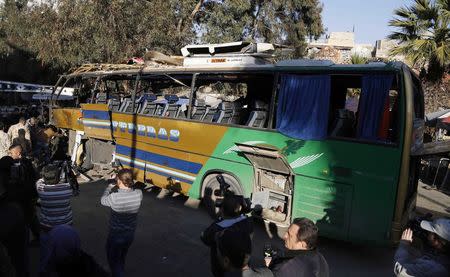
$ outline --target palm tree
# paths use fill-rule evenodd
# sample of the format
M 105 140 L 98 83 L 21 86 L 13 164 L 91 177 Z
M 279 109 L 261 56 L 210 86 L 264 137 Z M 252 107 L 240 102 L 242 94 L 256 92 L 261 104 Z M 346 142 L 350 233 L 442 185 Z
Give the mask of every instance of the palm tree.
M 414 66 L 424 70 L 427 78 L 432 81 L 437 81 L 441 80 L 443 75 L 448 69 L 450 61 L 450 0 L 414 0 L 411 6 L 400 7 L 394 11 L 395 17 L 388 24 L 399 29 L 387 36 L 400 42 L 399 46 L 391 50 L 391 56 L 404 55 Z
M 368 61 L 369 60 L 365 57 L 361 55 L 357 54 L 352 54 L 351 57 L 351 63 L 354 64 L 366 64 Z

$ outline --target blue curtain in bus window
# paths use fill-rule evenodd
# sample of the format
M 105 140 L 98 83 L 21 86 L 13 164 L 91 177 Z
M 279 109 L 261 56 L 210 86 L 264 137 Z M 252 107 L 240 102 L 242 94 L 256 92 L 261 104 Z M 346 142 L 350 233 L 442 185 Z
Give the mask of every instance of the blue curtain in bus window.
M 359 110 L 358 137 L 363 139 L 376 140 L 378 139 L 378 132 L 383 111 L 393 80 L 393 75 L 380 75 L 370 74 L 362 77 L 362 86 Z
M 299 75 L 282 75 L 278 101 L 276 126 L 278 131 L 290 137 L 306 140 L 317 140 L 324 139 L 327 135 L 328 118 L 329 108 L 331 79 L 329 75 L 317 75 L 313 76 L 309 75 L 305 76 Z

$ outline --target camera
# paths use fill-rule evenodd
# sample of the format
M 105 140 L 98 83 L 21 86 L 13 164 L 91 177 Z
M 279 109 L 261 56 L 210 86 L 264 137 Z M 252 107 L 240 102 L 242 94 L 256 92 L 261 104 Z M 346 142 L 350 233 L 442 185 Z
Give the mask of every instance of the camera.
M 60 180 L 63 182 L 69 183 L 72 189 L 74 197 L 79 195 L 79 184 L 77 178 L 69 161 L 65 160 L 57 160 L 59 161 L 54 161 L 53 164 L 54 164 L 60 168 Z
M 408 222 L 407 227 L 411 229 L 413 233 L 414 237 L 415 237 L 423 241 L 427 241 L 428 233 L 429 232 L 423 229 L 422 229 L 420 225 L 423 220 L 429 220 L 432 218 L 432 214 L 428 213 L 423 216 L 420 216 L 416 217 Z
M 217 199 L 216 198 L 215 206 L 220 208 L 221 207 L 223 203 L 223 199 L 227 197 L 233 197 L 237 199 L 241 206 L 241 213 L 244 214 L 250 213 L 252 211 L 250 198 L 245 198 L 245 197 L 241 195 L 237 195 L 232 191 L 230 189 L 230 184 L 226 183 L 225 179 L 224 179 L 223 175 L 219 174 L 215 177 L 219 183 L 219 190 L 216 190 L 214 193 Z

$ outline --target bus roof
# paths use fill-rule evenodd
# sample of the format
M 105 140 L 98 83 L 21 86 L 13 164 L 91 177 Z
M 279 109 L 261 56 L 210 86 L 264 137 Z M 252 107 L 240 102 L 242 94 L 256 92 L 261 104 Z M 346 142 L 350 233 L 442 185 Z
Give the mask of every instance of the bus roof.
M 78 71 L 65 75 L 66 78 L 81 77 L 92 77 L 108 75 L 135 75 L 139 74 L 143 75 L 147 74 L 168 73 L 221 72 L 240 72 L 263 71 L 269 72 L 278 71 L 291 71 L 293 70 L 301 72 L 315 72 L 322 71 L 326 72 L 361 71 L 399 71 L 405 65 L 401 62 L 379 63 L 357 64 L 341 64 L 327 63 L 327 61 L 299 60 L 284 60 L 274 64 L 235 66 L 203 66 L 201 65 L 188 67 L 167 65 L 161 66 L 135 65 L 123 67 L 112 67 L 104 66 L 98 70 L 86 71 Z

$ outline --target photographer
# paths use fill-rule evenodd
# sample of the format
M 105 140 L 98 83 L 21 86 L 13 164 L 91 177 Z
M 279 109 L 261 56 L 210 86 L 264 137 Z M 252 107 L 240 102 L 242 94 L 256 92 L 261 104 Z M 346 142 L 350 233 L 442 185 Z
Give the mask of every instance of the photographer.
M 306 218 L 296 218 L 286 232 L 283 239 L 284 239 L 286 250 L 283 255 L 276 256 L 273 258 L 266 258 L 266 263 L 273 272 L 275 276 L 288 277 L 299 276 L 310 277 L 308 276 L 323 277 L 329 277 L 329 268 L 325 259 L 316 247 L 318 235 L 318 228 L 312 221 Z
M 220 208 L 223 218 L 220 218 L 206 229 L 201 235 L 201 239 L 203 243 L 210 247 L 211 269 L 214 276 L 224 276 L 224 271 L 217 257 L 217 234 L 226 229 L 232 229 L 250 236 L 253 232 L 253 222 L 245 215 L 243 215 L 243 200 L 242 196 L 233 195 L 231 192 L 226 192 Z
M 64 224 L 71 225 L 73 220 L 71 204 L 70 200 L 73 195 L 73 190 L 71 186 L 68 182 L 61 182 L 60 178 L 61 174 L 61 170 L 59 166 L 52 164 L 45 166 L 42 170 L 42 178 L 36 182 L 36 187 L 40 201 L 40 214 L 39 218 L 41 231 L 40 246 L 40 254 L 41 260 L 40 271 L 44 271 L 44 261 L 48 259 L 49 251 L 48 249 L 49 233 L 55 226 L 63 225 Z
M 108 238 L 106 243 L 107 257 L 108 261 L 113 277 L 119 277 L 124 276 L 124 271 L 126 254 L 134 239 L 134 235 L 137 224 L 137 215 L 142 201 L 143 195 L 141 189 L 135 189 L 133 178 L 133 174 L 131 169 L 121 169 L 117 174 L 116 180 L 117 184 L 110 184 L 106 189 L 101 199 L 101 204 L 111 208 L 111 213 Z
M 16 203 L 20 206 L 24 214 L 26 223 L 30 229 L 34 237 L 35 241 L 39 241 L 39 224 L 36 216 L 35 201 L 37 194 L 34 184 L 36 180 L 33 168 L 31 162 L 22 155 L 22 147 L 18 144 L 14 144 L 9 147 L 9 155 L 0 159 L 0 181 L 3 185 L 6 191 L 5 200 Z
M 273 277 L 272 272 L 266 268 L 254 268 L 248 265 L 252 250 L 252 242 L 249 234 L 240 232 L 239 230 L 227 229 L 219 233 L 217 240 L 217 248 L 218 258 L 225 272 L 224 277 Z
M 424 252 L 412 246 L 413 239 L 417 239 L 413 235 L 413 231 L 409 228 L 404 231 L 401 238 L 399 246 L 394 257 L 394 271 L 397 276 L 432 276 L 437 277 L 441 276 L 445 277 L 450 275 L 450 261 L 449 257 L 450 249 L 450 219 L 440 218 L 432 222 L 424 220 L 421 221 L 420 226 L 422 229 L 428 232 L 427 236 L 424 241 L 425 245 Z

